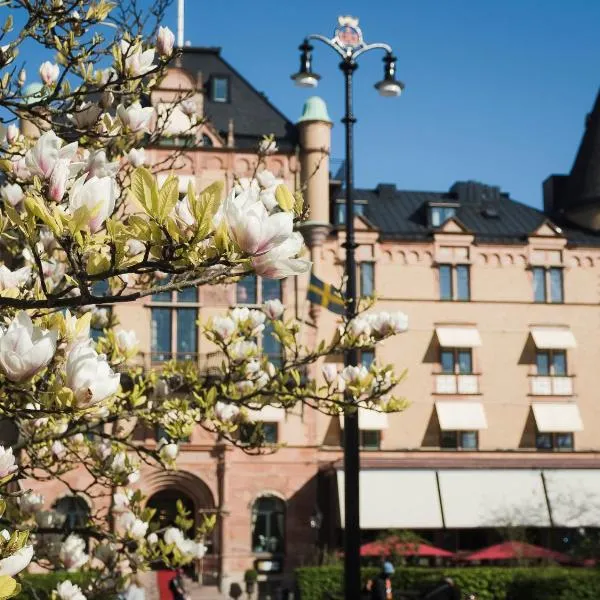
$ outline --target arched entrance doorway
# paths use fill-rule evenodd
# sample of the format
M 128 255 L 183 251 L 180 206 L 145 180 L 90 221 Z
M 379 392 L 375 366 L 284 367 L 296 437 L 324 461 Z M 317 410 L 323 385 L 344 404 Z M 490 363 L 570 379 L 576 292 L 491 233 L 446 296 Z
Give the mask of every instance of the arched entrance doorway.
M 197 523 L 195 515 L 196 513 L 196 507 L 192 498 L 184 492 L 175 488 L 168 488 L 157 492 L 148 499 L 147 507 L 157 510 L 152 521 L 157 525 L 160 530 L 171 526 L 178 527 L 183 530 L 187 537 L 195 537 Z M 178 514 L 177 503 L 179 502 L 182 504 L 192 525 L 188 528 L 180 527 L 176 522 Z

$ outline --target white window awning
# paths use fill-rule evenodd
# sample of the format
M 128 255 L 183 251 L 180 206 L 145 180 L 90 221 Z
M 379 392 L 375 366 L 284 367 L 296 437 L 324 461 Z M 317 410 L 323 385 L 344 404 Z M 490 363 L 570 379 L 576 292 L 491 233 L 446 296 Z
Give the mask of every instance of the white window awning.
M 554 402 L 533 402 L 532 407 L 538 431 L 542 433 L 551 432 L 574 432 L 583 430 L 583 424 L 578 406 L 577 404 L 570 402 L 552 403 Z
M 531 327 L 531 334 L 536 347 L 539 349 L 567 349 L 576 347 L 576 340 L 571 330 L 565 327 Z
M 281 407 L 277 407 L 268 405 L 258 409 L 248 409 L 248 415 L 251 420 L 265 422 L 283 422 L 286 416 L 285 409 Z
M 544 470 L 544 475 L 548 497 L 552 513 L 553 525 L 559 527 L 600 527 L 600 469 L 563 469 L 561 470 Z
M 438 470 L 439 486 L 446 528 L 465 528 L 511 526 L 550 526 L 550 519 L 540 471 L 522 469 L 492 470 L 456 469 L 456 470 Z
M 196 186 L 195 176 L 188 174 L 181 174 L 175 170 L 170 173 L 164 173 L 160 173 L 156 176 L 159 187 L 161 187 L 167 179 L 170 174 L 172 174 L 178 178 L 179 185 L 178 189 L 180 193 L 187 193 L 188 189 L 188 184 L 191 183 L 194 190 L 195 190 Z
M 470 326 L 438 326 L 435 330 L 440 346 L 444 348 L 471 348 L 481 346 L 481 338 L 477 328 Z
M 389 425 L 388 420 L 388 414 L 386 413 L 359 407 L 358 412 L 359 430 L 382 430 L 387 429 Z M 344 418 L 342 414 L 340 421 L 340 427 L 344 430 Z
M 441 431 L 477 431 L 487 429 L 487 422 L 484 410 L 483 404 L 479 402 L 463 401 L 447 401 L 443 402 L 436 402 L 435 404 Z
M 443 524 L 436 479 L 435 470 L 401 469 L 370 469 L 360 471 L 360 527 L 364 529 L 441 528 Z M 344 470 L 337 470 L 337 480 L 341 523 L 344 527 Z

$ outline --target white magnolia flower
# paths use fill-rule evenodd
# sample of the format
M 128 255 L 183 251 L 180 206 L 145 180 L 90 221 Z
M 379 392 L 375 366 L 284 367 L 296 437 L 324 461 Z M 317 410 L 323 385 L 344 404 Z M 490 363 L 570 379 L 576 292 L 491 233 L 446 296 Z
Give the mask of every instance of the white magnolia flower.
M 62 458 L 66 452 L 66 448 L 63 443 L 59 440 L 56 440 L 52 443 L 51 448 L 52 454 L 57 458 Z
M 119 169 L 119 161 L 109 162 L 106 156 L 106 152 L 103 150 L 96 150 L 88 155 L 87 163 L 84 170 L 87 172 L 87 180 L 94 176 L 101 178 L 107 177 L 114 178 Z
M 104 355 L 99 355 L 91 346 L 84 344 L 78 344 L 68 353 L 66 365 L 66 385 L 73 391 L 78 404 L 82 409 L 103 401 L 116 393 L 120 382 L 120 375 L 113 372 Z
M 132 512 L 125 512 L 119 519 L 119 523 L 127 536 L 135 540 L 139 540 L 145 537 L 148 527 L 148 523 L 143 521 L 135 516 Z
M 85 552 L 85 542 L 82 538 L 75 534 L 70 534 L 62 543 L 60 548 L 59 555 L 60 560 L 65 568 L 69 571 L 74 571 L 79 569 L 87 563 L 90 557 Z
M 0 561 L 0 576 L 7 576 L 12 577 L 26 568 L 33 558 L 33 545 L 26 545 L 13 554 L 1 560 Z
M 197 105 L 195 100 L 191 99 L 187 99 L 180 102 L 180 107 L 183 113 L 188 116 L 194 116 L 197 112 Z
M 142 166 L 146 164 L 148 160 L 146 156 L 145 151 L 143 148 L 138 149 L 132 148 L 127 155 L 127 158 L 131 165 L 136 168 Z
M 11 169 L 13 174 L 20 180 L 29 180 L 32 176 L 31 172 L 27 166 L 26 156 L 20 156 L 16 155 L 11 158 Z
M 371 327 L 369 323 L 369 320 L 361 316 L 357 316 L 348 323 L 348 331 L 352 336 L 357 337 L 365 336 L 367 337 L 371 335 Z
M 24 196 L 23 190 L 19 184 L 16 183 L 12 184 L 6 184 L 0 188 L 0 195 L 3 201 L 11 205 L 11 206 L 15 206 L 19 204 Z
M 68 117 L 78 129 L 86 129 L 96 124 L 98 121 L 103 111 L 99 105 L 92 102 L 83 102 L 80 106 L 75 109 L 73 113 L 69 114 Z
M 34 326 L 27 312 L 20 311 L 6 330 L 0 330 L 0 368 L 9 380 L 19 383 L 29 378 L 45 367 L 52 359 L 56 350 L 57 332 L 44 330 L 38 327 Z
M 147 537 L 147 540 L 148 544 L 153 545 L 157 543 L 158 542 L 158 538 L 157 534 L 153 532 L 154 533 L 150 533 Z
M 19 498 L 19 506 L 22 512 L 28 515 L 32 515 L 43 507 L 44 501 L 43 495 L 29 491 Z
M 233 321 L 237 324 L 243 323 L 248 320 L 250 311 L 249 307 L 236 307 L 229 312 L 230 316 Z
M 84 206 L 90 211 L 91 216 L 87 224 L 91 233 L 95 233 L 100 230 L 106 220 L 112 213 L 114 209 L 116 198 L 118 194 L 118 189 L 115 181 L 109 177 L 105 177 L 99 178 L 94 176 L 86 181 L 87 175 L 82 175 L 74 184 L 69 193 L 69 205 L 68 210 L 73 215 L 77 209 Z
M 232 360 L 239 362 L 243 361 L 256 356 L 258 353 L 258 348 L 255 342 L 244 340 L 240 340 L 233 343 L 229 348 L 229 354 Z
M 169 443 L 164 438 L 159 441 L 159 454 L 162 459 L 166 462 L 170 462 L 174 461 L 177 457 L 179 449 L 177 443 Z
M 264 138 L 259 144 L 259 153 L 267 155 L 273 154 L 277 152 L 278 148 L 276 141 L 274 139 Z
M 64 313 L 65 335 L 69 341 L 71 346 L 86 342 L 89 338 L 90 332 L 90 320 L 82 317 L 78 319 L 76 315 L 72 315 L 68 309 Z
M 221 421 L 230 421 L 234 419 L 238 416 L 240 412 L 240 408 L 238 406 L 220 401 L 218 401 L 215 405 L 214 409 L 216 417 Z
M 183 199 L 177 202 L 174 209 L 176 215 L 183 223 L 189 227 L 196 225 L 196 220 L 193 214 L 189 203 L 189 199 L 186 194 Z
M 175 527 L 168 527 L 164 533 L 163 536 L 165 543 L 176 546 L 181 553 L 186 556 L 198 559 L 203 557 L 206 551 L 206 547 L 202 544 L 198 543 L 193 540 L 186 538 L 181 530 Z
M 9 144 L 11 144 L 18 139 L 20 133 L 19 129 L 17 125 L 10 123 L 12 124 L 8 125 L 6 134 L 6 138 Z
M 34 146 L 25 154 L 25 166 L 31 175 L 37 175 L 43 179 L 49 179 L 56 164 L 60 160 L 68 160 L 71 176 L 76 175 L 83 165 L 80 163 L 71 162 L 77 153 L 78 145 L 77 141 L 66 145 L 52 130 L 50 130 L 41 135 Z
M 137 338 L 136 332 L 133 330 L 127 330 L 119 329 L 115 334 L 116 343 L 120 351 L 124 353 L 135 353 L 139 346 L 139 342 Z
M 278 299 L 272 299 L 264 303 L 264 310 L 267 316 L 272 320 L 279 319 L 282 315 L 285 309 L 283 303 Z
M 356 384 L 360 385 L 369 375 L 367 368 L 363 365 L 358 366 L 347 366 L 342 370 L 341 375 L 344 380 L 349 384 Z
M 153 48 L 142 52 L 140 44 L 131 43 L 125 40 L 121 40 L 121 51 L 125 59 L 125 69 L 128 75 L 136 77 L 143 75 L 152 70 L 155 52 Z
M 253 330 L 253 336 L 256 329 L 260 329 L 260 330 L 264 329 L 264 322 L 266 317 L 265 313 L 259 310 L 255 309 L 250 309 L 248 315 L 248 319 L 249 323 Z
M 27 77 L 26 71 L 23 67 L 19 72 L 18 77 L 18 83 L 21 87 L 25 84 Z
M 56 593 L 59 600 L 86 600 L 86 597 L 83 593 L 80 587 L 74 584 L 70 580 L 66 580 L 57 585 L 56 589 Z
M 262 255 L 253 257 L 252 263 L 256 273 L 266 278 L 279 279 L 304 273 L 310 270 L 312 262 L 297 257 L 303 248 L 303 243 L 302 234 L 295 232 L 277 246 Z
M 92 310 L 91 324 L 94 328 L 99 329 L 103 329 L 107 327 L 110 321 L 110 314 L 107 308 L 100 308 L 94 307 Z
M 127 511 L 130 505 L 131 498 L 133 494 L 131 490 L 126 490 L 122 492 L 116 492 L 113 496 L 113 512 L 123 512 Z
M 18 467 L 15 463 L 15 458 L 13 454 L 12 448 L 5 449 L 4 446 L 0 445 L 0 480 L 10 475 L 16 471 Z
M 45 85 L 50 86 L 54 84 L 57 80 L 59 76 L 60 70 L 58 65 L 54 64 L 49 61 L 44 61 L 41 65 L 39 69 L 39 73 L 41 78 Z
M 408 319 L 407 315 L 399 311 L 393 313 L 389 313 L 384 311 L 377 313 L 369 313 L 364 317 L 369 323 L 371 328 L 378 336 L 383 337 L 404 332 L 408 329 Z
M 17 288 L 27 282 L 31 275 L 31 268 L 27 266 L 13 271 L 9 269 L 4 265 L 0 265 L 0 291 Z
M 330 385 L 335 381 L 338 375 L 338 370 L 335 364 L 327 363 L 322 366 L 322 372 L 326 382 Z
M 230 340 L 232 336 L 236 329 L 236 325 L 233 320 L 229 317 L 213 317 L 211 324 L 211 329 L 221 340 L 226 341 Z
M 158 30 L 157 36 L 156 47 L 159 55 L 163 57 L 168 57 L 172 55 L 175 39 L 175 37 L 172 31 L 168 27 L 164 27 L 160 26 Z
M 122 105 L 117 106 L 117 114 L 122 124 L 134 133 L 143 132 L 149 132 L 149 125 L 154 113 L 154 107 L 148 107 L 142 108 L 139 102 L 135 102 L 126 108 Z
M 49 195 L 50 199 L 56 202 L 61 202 L 66 191 L 68 182 L 70 175 L 70 161 L 66 159 L 59 159 L 56 163 L 50 177 L 49 188 Z

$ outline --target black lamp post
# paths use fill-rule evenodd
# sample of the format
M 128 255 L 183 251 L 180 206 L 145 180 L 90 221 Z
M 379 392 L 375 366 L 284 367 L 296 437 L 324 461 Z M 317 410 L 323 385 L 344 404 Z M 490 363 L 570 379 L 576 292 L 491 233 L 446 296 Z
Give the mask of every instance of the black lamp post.
M 354 227 L 353 180 L 353 127 L 356 121 L 352 106 L 352 90 L 353 74 L 358 66 L 356 62 L 359 56 L 371 50 L 379 49 L 384 51 L 384 79 L 374 86 L 382 96 L 399 96 L 404 88 L 403 84 L 395 78 L 396 60 L 389 45 L 383 43 L 365 44 L 356 17 L 339 17 L 338 24 L 333 38 L 315 34 L 309 35 L 300 46 L 301 54 L 300 71 L 291 77 L 299 87 L 316 88 L 320 76 L 312 71 L 312 39 L 322 42 L 335 51 L 341 58 L 340 68 L 345 77 L 345 115 L 342 121 L 345 126 L 346 239 L 344 246 L 346 253 L 345 269 L 346 273 L 346 315 L 349 320 L 355 317 L 357 306 L 357 278 L 355 252 L 356 247 Z M 359 600 L 361 595 L 360 560 L 360 522 L 359 499 L 360 446 L 358 416 L 357 410 L 345 412 L 344 451 L 345 524 L 344 547 L 344 593 L 347 600 Z M 345 365 L 357 366 L 359 360 L 358 351 L 354 349 L 345 352 L 344 361 Z M 352 401 L 351 395 L 345 400 Z

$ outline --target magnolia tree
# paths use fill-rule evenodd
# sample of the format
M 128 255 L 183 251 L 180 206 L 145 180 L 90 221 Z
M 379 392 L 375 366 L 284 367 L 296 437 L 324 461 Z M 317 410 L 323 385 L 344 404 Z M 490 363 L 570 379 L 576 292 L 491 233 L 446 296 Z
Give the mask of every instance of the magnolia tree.
M 4 2 L 25 25 L 16 32 L 9 17 L 2 30 L 0 106 L 6 130 L 1 146 L 0 289 L 0 419 L 19 433 L 0 447 L 0 511 L 6 528 L 0 533 L 0 600 L 19 593 L 18 575 L 33 561 L 43 568 L 86 572 L 83 588 L 66 579 L 52 594 L 62 600 L 104 599 L 125 586 L 130 575 L 159 563 L 176 567 L 204 556 L 203 540 L 185 537 L 192 523 L 182 506 L 175 524 L 160 528 L 140 491 L 134 491 L 143 463 L 159 468 L 175 468 L 179 442 L 201 426 L 223 441 L 238 444 L 237 429 L 266 405 L 291 408 L 301 403 L 332 415 L 362 407 L 383 411 L 401 410 L 403 403 L 392 395 L 399 378 L 389 365 L 337 368 L 328 364 L 317 379 L 307 377 L 307 367 L 350 348 L 367 348 L 407 328 L 405 315 L 364 311 L 352 321 L 342 321 L 332 337 L 310 348 L 301 342 L 300 324 L 277 299 L 255 309 L 235 308 L 202 324 L 205 337 L 219 349 L 222 363 L 208 374 L 195 362 L 169 362 L 159 370 L 143 370 L 136 362 L 138 340 L 104 308 L 165 291 L 232 282 L 253 272 L 270 279 L 297 276 L 311 269 L 295 224 L 306 216 L 302 198 L 264 168 L 264 156 L 275 150 L 275 140 L 267 136 L 258 147 L 255 177 L 237 181 L 228 193 L 215 183 L 197 195 L 191 187 L 180 201 L 178 178 L 171 174 L 160 188 L 154 174 L 169 164 L 145 166 L 144 146 L 169 133 L 169 111 L 157 111 L 145 101 L 160 82 L 174 53 L 172 32 L 157 25 L 168 2 L 156 1 L 151 18 L 137 11 L 136 2 L 121 2 L 118 8 L 102 0 L 9 0 Z M 93 506 L 84 528 L 67 535 L 62 528 L 64 517 L 27 486 L 34 481 L 58 481 L 72 494 L 85 499 Z M 41 64 L 31 72 L 39 85 L 26 88 L 27 76 L 18 59 L 19 46 L 40 48 Z M 282 358 L 277 368 L 259 350 L 258 339 L 267 330 L 282 344 Z M 166 437 L 150 448 L 133 440 L 134 427 L 160 427 Z M 181 95 L 168 108 L 188 115 L 191 133 L 199 124 L 191 98 Z M 265 446 L 259 423 L 244 451 L 260 451 Z M 90 325 L 104 329 L 99 341 L 90 338 Z M 215 521 L 207 521 L 198 533 L 205 534 Z

